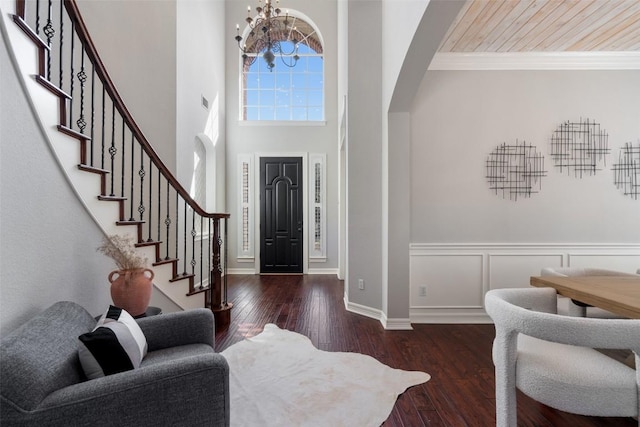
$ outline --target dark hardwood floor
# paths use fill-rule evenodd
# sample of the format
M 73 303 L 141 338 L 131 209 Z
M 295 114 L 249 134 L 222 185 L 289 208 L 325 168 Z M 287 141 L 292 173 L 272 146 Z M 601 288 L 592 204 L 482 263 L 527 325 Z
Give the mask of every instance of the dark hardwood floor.
M 494 378 L 491 351 L 494 329 L 492 325 L 449 324 L 445 325 L 413 324 L 413 331 L 385 331 L 379 321 L 345 311 L 343 299 L 343 283 L 334 276 L 315 275 L 303 276 L 285 276 L 233 275 L 228 278 L 228 298 L 234 305 L 229 328 L 216 334 L 216 350 L 221 351 L 237 342 L 260 333 L 266 323 L 273 323 L 279 326 L 308 336 L 319 349 L 330 351 L 347 351 L 367 354 L 392 367 L 409 370 L 419 370 L 429 373 L 432 378 L 426 383 L 411 388 L 399 397 L 391 414 L 385 423 L 384 427 L 453 426 L 495 426 Z M 533 400 L 518 392 L 518 426 L 637 426 L 637 422 L 631 418 L 604 418 L 573 415 L 552 409 Z

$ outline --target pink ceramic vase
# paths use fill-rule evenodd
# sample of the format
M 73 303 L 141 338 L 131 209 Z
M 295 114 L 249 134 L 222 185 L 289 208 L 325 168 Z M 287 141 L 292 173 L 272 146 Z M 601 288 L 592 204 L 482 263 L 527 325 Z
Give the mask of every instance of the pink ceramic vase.
M 147 309 L 150 300 L 152 289 L 152 281 L 154 277 L 153 271 L 147 268 L 141 268 L 139 269 L 112 271 L 109 275 L 108 279 L 111 284 L 111 295 L 114 305 L 125 310 L 134 317 L 144 315 Z

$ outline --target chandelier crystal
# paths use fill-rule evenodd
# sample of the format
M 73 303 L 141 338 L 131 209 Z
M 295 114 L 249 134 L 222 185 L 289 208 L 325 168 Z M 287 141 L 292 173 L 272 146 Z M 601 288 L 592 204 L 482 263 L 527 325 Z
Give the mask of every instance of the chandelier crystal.
M 276 6 L 273 5 L 273 0 L 265 0 L 262 6 L 263 1 L 259 0 L 258 5 L 254 10 L 258 13 L 254 20 L 251 16 L 251 7 L 247 6 L 247 16 L 246 21 L 249 25 L 250 31 L 244 43 L 240 31 L 239 25 L 236 26 L 237 34 L 235 38 L 242 53 L 242 57 L 246 64 L 253 64 L 258 56 L 262 56 L 271 72 L 275 66 L 276 54 L 280 57 L 283 64 L 289 67 L 294 67 L 299 59 L 298 50 L 298 41 L 296 37 L 297 31 L 296 27 L 291 25 L 292 20 L 289 16 L 288 11 L 282 17 L 281 10 L 278 6 L 280 0 L 275 0 Z M 289 52 L 281 42 L 289 42 L 293 45 Z

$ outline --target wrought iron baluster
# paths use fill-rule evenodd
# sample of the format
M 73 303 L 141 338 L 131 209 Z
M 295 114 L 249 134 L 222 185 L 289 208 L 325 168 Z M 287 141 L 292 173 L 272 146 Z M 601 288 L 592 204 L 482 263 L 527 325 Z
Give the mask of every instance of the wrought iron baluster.
M 95 80 L 96 72 L 95 67 L 92 62 L 92 66 L 91 97 L 91 125 L 90 134 L 91 138 L 90 147 L 90 165 L 93 166 L 94 164 L 94 147 L 95 137 L 94 139 L 95 129 Z
M 55 30 L 53 26 L 51 18 L 52 18 L 52 0 L 48 0 L 48 5 L 47 22 L 45 26 L 43 27 L 43 31 L 47 38 L 47 44 L 50 49 L 51 47 L 51 41 L 55 34 Z M 47 56 L 47 73 L 46 77 L 50 82 L 51 78 L 51 51 L 49 48 L 49 53 Z
M 101 168 L 104 169 L 105 167 L 105 112 L 106 108 L 105 103 L 105 88 L 103 84 L 102 89 L 102 112 L 101 135 Z
M 74 94 L 74 67 L 75 31 L 75 25 L 73 21 L 71 21 L 71 31 L 70 54 L 70 92 L 69 94 L 71 98 L 69 102 L 69 128 L 73 130 L 73 116 Z
M 140 200 L 138 210 L 140 221 L 142 221 L 145 210 L 144 201 L 143 203 L 144 197 L 144 179 L 146 173 L 144 167 L 144 154 L 143 147 L 144 146 L 140 145 L 140 169 L 138 172 L 140 179 Z
M 40 35 L 40 0 L 36 0 L 36 13 L 35 30 L 37 35 Z M 24 8 L 25 0 L 21 1 L 22 5 Z M 23 8 L 22 15 L 24 18 L 24 10 Z
M 111 134 L 111 144 L 108 150 L 110 157 L 110 192 L 110 196 L 115 196 L 114 188 L 115 172 L 115 157 L 117 153 L 117 149 L 115 145 L 115 103 L 112 102 L 112 107 Z
M 191 231 L 192 241 L 192 257 L 190 262 L 191 266 L 191 274 L 195 275 L 195 268 L 196 264 L 195 255 L 195 240 L 197 233 L 195 229 L 195 210 L 191 208 L 192 214 L 192 227 Z
M 120 193 L 120 197 L 126 197 L 124 188 L 125 184 L 126 154 L 126 148 L 125 131 L 126 129 L 124 117 L 120 117 L 122 118 L 121 145 L 121 162 Z
M 157 241 L 160 242 L 161 240 L 161 215 L 162 205 L 161 207 L 162 201 L 161 186 L 163 174 L 159 171 L 158 176 L 158 194 L 157 196 L 158 200 L 157 219 Z
M 134 214 L 134 180 L 135 172 L 134 174 L 135 152 L 135 138 L 133 130 L 131 130 L 131 158 L 130 181 L 130 198 L 129 202 L 130 212 L 130 216 L 129 221 L 135 221 Z
M 228 249 L 228 222 L 227 218 L 223 218 L 224 224 L 224 244 L 223 275 L 222 282 L 223 288 L 223 306 L 227 306 L 228 298 L 227 291 L 228 293 L 227 282 L 227 271 Z
M 87 77 L 85 70 L 85 53 L 84 48 L 81 43 L 81 70 L 77 73 L 77 77 L 80 83 L 80 114 L 78 119 L 76 123 L 80 132 L 80 133 L 84 133 L 87 124 L 85 120 L 84 110 L 85 88 L 85 84 Z
M 187 237 L 186 239 L 187 233 L 187 204 L 186 200 L 183 199 L 184 209 L 183 224 L 184 222 L 183 243 L 183 275 L 187 276 L 187 263 L 186 259 L 187 255 Z
M 60 12 L 59 16 L 60 18 L 60 24 L 59 53 L 59 89 L 63 90 L 63 50 L 64 32 L 63 34 L 64 26 L 64 1 L 60 0 Z
M 204 237 L 203 230 L 204 230 L 203 226 L 203 222 L 204 218 L 200 214 L 200 269 L 200 284 L 199 289 L 203 289 L 204 285 L 204 281 L 203 266 L 204 266 L 203 259 L 203 251 L 204 253 L 203 247 Z
M 153 190 L 153 163 L 151 157 L 149 157 L 149 194 L 148 217 L 148 237 L 147 242 L 153 242 L 152 236 L 152 220 L 151 216 L 153 211 L 153 204 L 152 200 Z
M 167 190 L 166 205 L 167 203 L 166 210 L 166 217 L 164 222 L 166 229 L 166 241 L 165 246 L 166 252 L 165 259 L 169 259 L 170 232 L 171 221 L 170 214 L 170 184 L 167 179 Z
M 177 190 L 176 189 L 175 218 L 176 223 L 175 228 L 175 256 L 176 260 L 178 258 L 179 250 L 179 195 Z
M 208 256 L 207 261 L 208 275 L 209 281 L 208 285 L 210 297 L 209 304 L 211 304 L 212 300 L 212 291 L 214 282 L 214 278 L 212 273 L 213 269 L 212 262 L 212 218 L 208 218 L 208 231 L 207 229 L 208 243 L 207 245 L 208 249 Z

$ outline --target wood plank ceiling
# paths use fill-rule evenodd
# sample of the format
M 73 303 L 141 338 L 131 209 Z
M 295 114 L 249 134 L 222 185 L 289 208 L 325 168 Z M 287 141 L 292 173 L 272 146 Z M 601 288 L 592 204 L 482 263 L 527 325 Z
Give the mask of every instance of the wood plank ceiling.
M 440 46 L 439 52 L 549 52 L 592 51 L 640 51 L 640 0 L 468 0 L 452 25 Z

